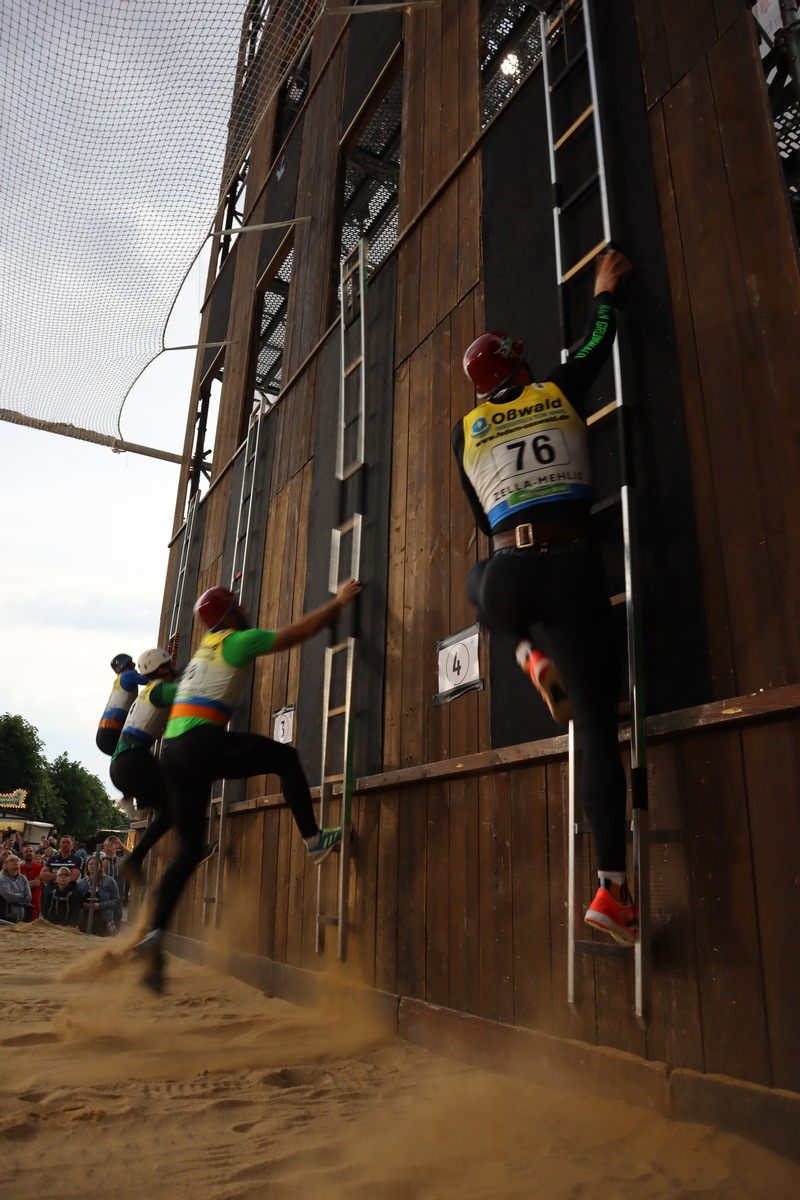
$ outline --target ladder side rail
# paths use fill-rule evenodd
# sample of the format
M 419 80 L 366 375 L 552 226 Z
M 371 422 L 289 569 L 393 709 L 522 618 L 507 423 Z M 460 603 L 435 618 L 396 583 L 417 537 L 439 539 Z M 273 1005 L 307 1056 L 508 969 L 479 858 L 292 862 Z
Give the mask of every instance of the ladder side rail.
M 348 892 L 351 828 L 352 757 L 353 748 L 352 729 L 352 695 L 356 638 L 350 635 L 347 645 L 343 759 L 343 781 L 340 820 L 342 828 L 342 840 L 339 858 L 337 897 L 337 953 L 340 960 L 344 959 L 346 953 Z
M 633 871 L 639 915 L 639 931 L 634 948 L 635 1012 L 640 1025 L 646 1027 L 649 1011 L 650 958 L 649 953 L 649 863 L 647 857 L 647 783 L 643 665 L 640 638 L 638 537 L 635 486 L 628 425 L 631 405 L 623 386 L 619 346 L 616 339 L 613 349 L 613 367 L 617 398 L 620 404 L 620 449 L 622 468 L 621 504 L 626 595 L 626 614 L 630 715 L 630 749 L 633 844 Z M 584 16 L 592 98 L 596 110 L 595 133 L 603 225 L 606 241 L 611 239 L 610 210 L 602 131 L 603 117 L 596 74 L 595 43 L 592 0 L 584 0 Z
M 360 339 L 359 404 L 359 423 L 357 456 L 359 464 L 363 465 L 365 460 L 366 389 L 367 337 L 367 299 L 368 283 L 367 238 L 360 238 L 359 243 L 359 311 Z
M 330 698 L 332 671 L 333 648 L 329 646 L 325 648 L 323 688 L 323 715 L 320 778 L 320 796 L 319 827 L 324 828 L 328 805 L 328 794 L 326 781 L 327 769 L 327 752 Z M 318 869 L 317 877 L 315 940 L 315 951 L 320 954 L 323 948 L 322 925 L 322 873 Z
M 576 908 L 579 902 L 577 886 L 576 863 L 578 832 L 576 805 L 576 746 L 574 721 L 570 720 L 568 728 L 568 889 L 567 906 L 567 999 L 569 1004 L 574 1005 L 576 1001 L 575 973 L 576 959 Z
M 182 610 L 185 580 L 187 570 L 199 493 L 195 492 L 190 499 L 184 529 L 184 536 L 180 554 L 176 582 L 176 589 L 170 619 L 169 638 L 173 637 L 178 631 L 177 627 Z
M 551 70 L 548 34 L 549 25 L 546 13 L 542 12 L 540 16 L 540 36 L 542 51 L 542 61 L 547 131 L 547 139 L 551 181 L 556 275 L 562 331 L 564 327 L 563 292 L 563 269 L 559 217 L 560 200 L 555 149 L 555 138 L 551 96 Z M 567 346 L 562 346 L 560 354 L 562 363 L 566 362 L 568 355 Z

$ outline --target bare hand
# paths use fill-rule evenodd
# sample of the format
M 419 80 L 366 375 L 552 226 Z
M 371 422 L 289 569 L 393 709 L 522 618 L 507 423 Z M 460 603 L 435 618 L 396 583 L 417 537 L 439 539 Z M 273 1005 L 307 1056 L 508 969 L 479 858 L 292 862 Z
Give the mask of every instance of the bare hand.
M 347 607 L 352 601 L 362 590 L 362 586 L 356 579 L 351 579 L 340 588 L 336 596 L 336 603 L 341 608 Z
M 613 294 L 622 278 L 633 270 L 632 263 L 618 250 L 609 248 L 598 255 L 595 261 L 595 277 L 594 296 L 606 291 Z

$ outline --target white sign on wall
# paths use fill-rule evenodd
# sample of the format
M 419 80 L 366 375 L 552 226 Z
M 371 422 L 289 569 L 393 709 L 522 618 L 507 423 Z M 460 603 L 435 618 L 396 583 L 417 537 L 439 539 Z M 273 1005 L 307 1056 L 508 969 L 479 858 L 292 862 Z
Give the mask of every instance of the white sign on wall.
M 273 740 L 285 744 L 292 744 L 294 737 L 294 724 L 295 706 L 291 705 L 281 709 L 273 714 Z
M 434 699 L 434 704 L 441 704 L 447 702 L 468 691 L 483 689 L 483 682 L 480 676 L 479 651 L 479 626 L 475 624 L 467 629 L 455 633 L 437 643 L 438 692 Z

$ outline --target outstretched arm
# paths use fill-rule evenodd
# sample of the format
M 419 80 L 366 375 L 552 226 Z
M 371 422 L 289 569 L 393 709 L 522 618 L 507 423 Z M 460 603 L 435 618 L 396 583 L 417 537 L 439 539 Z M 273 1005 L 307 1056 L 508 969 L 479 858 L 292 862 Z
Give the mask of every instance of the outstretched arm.
M 318 609 L 306 614 L 298 621 L 277 631 L 272 648 L 273 652 L 289 648 L 306 640 L 325 628 L 334 625 L 343 607 L 347 607 L 361 590 L 361 585 L 358 581 L 351 579 L 341 587 L 334 598 Z

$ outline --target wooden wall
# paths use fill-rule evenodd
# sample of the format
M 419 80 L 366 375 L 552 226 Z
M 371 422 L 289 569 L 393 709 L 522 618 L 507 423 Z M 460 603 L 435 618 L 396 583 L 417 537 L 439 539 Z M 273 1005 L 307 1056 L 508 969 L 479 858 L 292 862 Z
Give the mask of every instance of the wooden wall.
M 800 767 L 796 722 L 800 657 L 794 572 L 799 552 L 797 261 L 749 18 L 740 3 L 634 0 L 669 291 L 683 398 L 715 703 L 651 725 L 653 960 L 652 1015 L 646 1032 L 635 1023 L 629 966 L 589 957 L 579 962 L 579 1002 L 566 1004 L 566 749 L 563 737 L 493 751 L 487 690 L 436 708 L 435 641 L 474 620 L 463 596 L 463 577 L 485 548 L 463 501 L 449 447 L 450 428 L 472 402 L 460 365 L 463 348 L 484 325 L 481 148 L 477 95 L 477 0 L 443 0 L 442 7 L 403 16 L 404 121 L 393 367 L 387 558 L 371 594 L 386 628 L 382 694 L 382 772 L 357 785 L 348 969 L 377 989 L 549 1034 L 632 1052 L 646 1059 L 800 1092 L 800 1058 L 794 1033 L 800 976 L 790 936 L 800 919 L 796 869 Z M 321 22 L 313 69 L 316 85 L 297 133 L 302 139 L 296 212 L 315 216 L 298 229 L 283 394 L 268 418 L 274 429 L 259 623 L 274 628 L 300 616 L 317 563 L 308 539 L 314 472 L 330 469 L 330 453 L 314 439 L 331 337 L 329 304 L 336 214 L 332 183 L 338 170 L 338 106 L 346 90 L 348 20 Z M 221 939 L 231 947 L 301 970 L 318 970 L 313 937 L 317 878 L 272 780 L 254 780 L 226 826 Z M 259 246 L 255 237 L 238 242 L 216 476 L 207 499 L 198 591 L 220 579 L 234 453 L 246 395 L 246 364 Z M 250 728 L 269 733 L 272 712 L 299 697 L 304 656 L 323 652 L 313 643 L 259 662 L 255 672 Z M 203 938 L 203 871 L 198 873 L 178 912 L 176 932 Z M 269 178 L 269 136 L 263 131 L 253 179 Z M 170 855 L 167 840 L 152 865 L 155 874 Z M 589 900 L 593 875 L 588 855 L 582 871 Z M 257 220 L 271 219 L 255 187 Z M 325 892 L 333 888 L 333 870 L 322 875 Z

